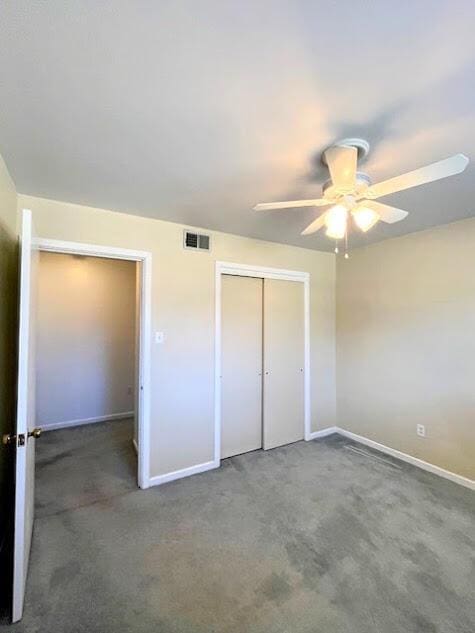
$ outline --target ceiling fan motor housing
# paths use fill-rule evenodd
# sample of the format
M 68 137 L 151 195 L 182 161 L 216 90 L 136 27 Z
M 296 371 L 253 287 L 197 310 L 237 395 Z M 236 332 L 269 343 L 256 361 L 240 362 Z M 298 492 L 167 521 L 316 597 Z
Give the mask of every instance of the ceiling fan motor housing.
M 323 184 L 322 191 L 324 198 L 335 199 L 345 195 L 361 196 L 366 189 L 371 185 L 371 181 L 368 175 L 358 171 L 355 176 L 355 183 L 350 187 L 344 187 L 335 185 L 330 178 Z M 327 153 L 335 148 L 353 148 L 357 150 L 357 159 L 358 163 L 364 162 L 369 152 L 370 146 L 366 140 L 358 138 L 346 138 L 336 142 L 324 150 L 321 156 L 321 160 L 324 165 L 328 167 Z
M 358 197 L 362 195 L 367 188 L 372 184 L 370 177 L 366 174 L 362 172 L 357 172 L 356 177 L 356 184 L 353 190 L 350 191 L 346 190 L 344 191 L 334 185 L 331 179 L 327 180 L 322 186 L 322 193 L 325 198 L 334 199 L 344 195 L 352 194 Z

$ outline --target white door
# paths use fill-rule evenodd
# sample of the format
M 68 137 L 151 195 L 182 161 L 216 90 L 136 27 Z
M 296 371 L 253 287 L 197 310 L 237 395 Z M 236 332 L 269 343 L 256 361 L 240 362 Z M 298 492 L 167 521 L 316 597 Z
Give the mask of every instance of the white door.
M 34 242 L 31 211 L 23 209 L 20 252 L 19 325 L 17 418 L 15 444 L 16 455 L 15 478 L 14 558 L 13 581 L 13 601 L 12 618 L 15 623 L 22 617 L 25 588 L 29 560 L 34 514 L 34 478 L 35 456 L 35 406 L 35 303 L 37 283 L 37 252 Z
M 256 278 L 222 275 L 222 398 L 221 457 L 224 458 L 262 448 L 262 294 L 263 280 Z
M 263 419 L 263 444 L 265 450 L 304 439 L 304 433 L 304 285 L 299 282 L 264 279 L 264 346 Z

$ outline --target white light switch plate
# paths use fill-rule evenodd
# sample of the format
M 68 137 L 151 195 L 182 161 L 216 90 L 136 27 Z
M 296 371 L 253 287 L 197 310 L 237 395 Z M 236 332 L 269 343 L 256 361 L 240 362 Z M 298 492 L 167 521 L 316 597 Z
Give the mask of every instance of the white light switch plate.
M 160 344 L 161 344 L 164 342 L 165 336 L 164 332 L 157 331 L 156 333 L 155 331 L 155 343 Z

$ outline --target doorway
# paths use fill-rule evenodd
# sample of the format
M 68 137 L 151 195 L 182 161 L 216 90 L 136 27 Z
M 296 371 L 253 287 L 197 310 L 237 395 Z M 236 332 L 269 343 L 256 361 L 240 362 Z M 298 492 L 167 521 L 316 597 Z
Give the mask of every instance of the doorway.
M 122 385 L 121 403 L 112 403 L 113 395 L 109 394 L 104 398 L 109 401 L 109 406 L 119 406 L 115 410 L 102 413 L 104 422 L 112 421 L 121 422 L 121 428 L 133 427 L 131 441 L 137 454 L 136 475 L 137 485 L 144 489 L 150 486 L 150 470 L 149 461 L 150 445 L 149 428 L 150 406 L 150 336 L 151 314 L 151 254 L 147 252 L 77 243 L 37 238 L 36 243 L 40 256 L 72 256 L 78 264 L 76 274 L 80 276 L 85 274 L 85 270 L 93 260 L 107 260 L 134 267 L 135 280 L 134 289 L 134 351 L 133 384 L 125 377 L 116 381 Z M 96 414 L 86 414 L 71 418 L 73 422 L 93 422 L 102 416 L 96 411 Z M 62 428 L 61 421 L 56 428 Z M 126 393 L 123 393 L 124 385 Z
M 12 618 L 13 622 L 19 621 L 22 615 L 34 520 L 35 448 L 36 440 L 41 436 L 41 429 L 36 425 L 36 348 L 38 277 L 38 261 L 40 251 L 131 261 L 137 262 L 137 304 L 138 308 L 137 329 L 138 370 L 136 374 L 136 390 L 137 444 L 138 452 L 137 483 L 140 488 L 150 487 L 150 416 L 151 292 L 152 258 L 149 252 L 39 238 L 36 233 L 31 211 L 23 208 L 20 236 L 19 333 L 18 338 L 17 411 L 15 432 L 3 437 L 3 442 L 13 447 L 15 454 L 15 469 Z
M 138 315 L 137 265 L 135 261 L 40 251 L 38 261 L 38 282 L 36 332 L 36 423 L 42 430 L 42 438 L 36 449 L 36 516 L 44 516 L 113 496 L 132 489 L 137 485 L 136 426 L 136 407 L 138 358 L 137 319 Z

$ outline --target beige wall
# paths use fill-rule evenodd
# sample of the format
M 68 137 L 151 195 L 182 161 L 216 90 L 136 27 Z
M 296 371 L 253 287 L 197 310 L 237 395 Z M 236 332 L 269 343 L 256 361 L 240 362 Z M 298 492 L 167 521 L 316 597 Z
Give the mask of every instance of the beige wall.
M 37 406 L 38 424 L 44 428 L 52 424 L 65 423 L 134 411 L 135 355 L 135 263 L 129 261 L 41 252 L 39 262 L 38 312 L 37 331 Z
M 19 195 L 19 206 L 32 208 L 38 232 L 43 237 L 79 241 L 151 251 L 153 255 L 153 330 L 165 331 L 165 344 L 152 347 L 152 433 L 151 468 L 153 476 L 212 460 L 213 455 L 214 347 L 214 265 L 215 259 L 307 271 L 311 273 L 312 430 L 319 430 L 334 424 L 467 477 L 474 478 L 475 448 L 474 426 L 475 398 L 475 329 L 475 218 L 354 250 L 349 261 L 338 259 L 337 282 L 337 341 L 335 337 L 335 262 L 334 255 L 213 232 L 212 253 L 198 253 L 182 249 L 182 225 Z M 416 435 L 416 423 L 425 424 L 427 437 L 423 440 Z M 335 380 L 337 361 L 338 421 L 335 412 Z
M 12 432 L 14 427 L 15 411 L 16 367 L 16 340 L 18 257 L 16 224 L 17 208 L 17 193 L 13 182 L 9 175 L 2 157 L 0 155 L 0 435 Z M 0 446 L 0 547 L 3 542 L 3 533 L 9 513 L 6 508 L 10 498 L 9 488 L 11 480 L 12 452 Z
M 337 404 L 339 425 L 344 428 L 469 478 L 475 478 L 475 219 L 470 219 L 390 240 L 353 251 L 348 261 L 339 260 L 337 266 Z M 418 438 L 415 425 L 420 423 L 426 426 L 426 438 Z
M 318 430 L 335 424 L 335 255 L 273 243 L 269 243 L 221 233 L 213 233 L 211 253 L 194 252 L 182 249 L 183 225 L 19 195 L 19 206 L 32 209 L 37 231 L 41 237 L 77 241 L 151 251 L 153 255 L 153 288 L 152 329 L 165 332 L 165 343 L 152 347 L 152 433 L 151 466 L 152 475 L 157 475 L 209 461 L 213 458 L 214 406 L 214 303 L 215 259 L 307 271 L 311 274 L 311 336 L 312 430 Z

